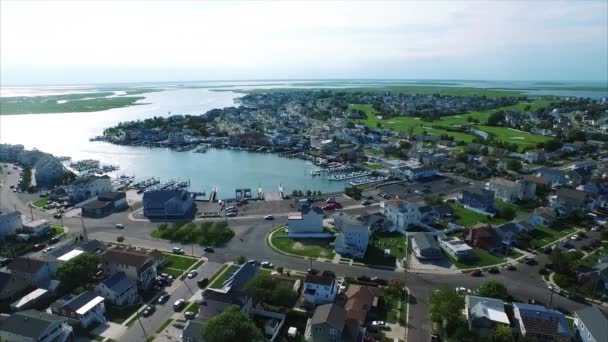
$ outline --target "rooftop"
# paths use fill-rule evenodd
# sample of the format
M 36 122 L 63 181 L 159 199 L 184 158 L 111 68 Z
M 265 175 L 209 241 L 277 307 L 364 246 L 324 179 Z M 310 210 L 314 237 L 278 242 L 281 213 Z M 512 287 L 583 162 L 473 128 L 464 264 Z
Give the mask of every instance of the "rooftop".
M 311 324 L 313 325 L 326 323 L 338 330 L 342 331 L 344 327 L 346 318 L 346 313 L 345 309 L 335 304 L 326 304 L 318 306 L 315 310 L 311 320 Z
M 80 250 L 75 249 L 57 258 L 57 260 L 63 261 L 67 261 L 75 257 L 84 253 L 84 252 Z
M 12 271 L 16 273 L 35 273 L 39 271 L 43 267 L 47 265 L 46 261 L 40 259 L 23 257 L 16 257 L 12 262 L 8 264 L 7 268 Z
M 334 282 L 336 277 L 334 273 L 330 271 L 326 270 L 319 274 L 312 274 L 308 273 L 305 278 L 305 282 L 318 284 L 325 285 L 329 286 L 330 285 Z
M 28 310 L 19 312 L 13 314 L 4 320 L 0 320 L 0 331 L 4 331 L 18 336 L 27 337 L 37 340 L 41 337 L 53 322 L 60 321 L 65 321 L 65 318 L 47 313 L 34 310 Z
M 608 341 L 608 312 L 602 310 L 594 306 L 590 306 L 574 312 L 583 323 L 587 329 L 595 339 L 597 341 Z

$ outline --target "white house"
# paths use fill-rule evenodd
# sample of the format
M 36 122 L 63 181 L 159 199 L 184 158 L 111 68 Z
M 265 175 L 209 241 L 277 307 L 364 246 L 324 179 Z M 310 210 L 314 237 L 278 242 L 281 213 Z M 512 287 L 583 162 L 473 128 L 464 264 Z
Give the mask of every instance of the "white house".
M 104 298 L 95 294 L 92 290 L 88 290 L 78 295 L 69 294 L 53 303 L 50 308 L 53 314 L 67 317 L 73 321 L 78 322 L 82 327 L 86 328 L 96 323 L 99 324 L 106 324 Z
M 397 228 L 398 230 L 405 231 L 411 227 L 420 225 L 421 221 L 421 214 L 419 210 L 419 206 L 413 203 L 400 200 L 390 200 L 385 202 L 384 203 L 384 216 L 388 218 Z
M 81 202 L 93 197 L 97 196 L 105 192 L 112 192 L 112 186 L 110 177 L 106 175 L 102 176 L 92 176 L 82 177 L 77 179 L 70 184 L 68 188 L 68 192 L 71 199 L 76 202 Z
M 47 235 L 51 233 L 51 227 L 49 221 L 42 219 L 38 220 L 27 222 L 23 223 L 22 227 L 24 232 L 34 237 L 42 237 Z
M 303 208 L 301 214 L 297 215 L 289 215 L 287 223 L 289 236 L 300 236 L 310 234 L 323 234 L 323 211 L 317 207 L 306 207 L 308 208 Z
M 532 198 L 535 196 L 536 184 L 526 180 L 521 180 L 513 181 L 503 178 L 493 178 L 489 182 L 488 189 L 495 192 L 495 197 L 507 202 L 511 202 L 525 198 Z
M 119 272 L 124 272 L 127 278 L 137 281 L 138 287 L 144 289 L 149 289 L 153 281 L 157 274 L 157 268 L 164 260 L 162 253 L 157 250 L 150 250 L 131 248 L 115 247 L 107 250 L 102 256 L 104 271 L 108 274 L 112 275 Z
M 335 245 L 335 252 L 341 255 L 347 255 L 356 258 L 363 258 L 367 249 L 369 238 L 369 226 L 363 222 L 360 221 L 351 216 L 340 213 L 334 217 L 335 226 L 341 231 L 336 238 L 334 243 Z
M 137 287 L 137 282 L 127 278 L 124 272 L 118 272 L 104 280 L 95 288 L 95 292 L 99 295 L 105 298 L 110 302 L 116 305 L 127 305 L 136 303 L 139 299 Z
M 438 239 L 439 245 L 444 251 L 455 259 L 460 260 L 469 258 L 473 256 L 473 249 L 463 241 L 455 237 L 451 237 L 443 236 Z
M 12 211 L 14 212 L 2 213 L 0 215 L 0 240 L 8 236 L 15 235 L 18 229 L 22 228 L 22 219 L 20 211 Z
M 398 166 L 400 167 L 395 167 L 391 169 L 391 174 L 396 177 L 402 178 L 403 179 L 407 179 L 412 181 L 424 178 L 429 178 L 437 175 L 437 168 L 430 166 Z
M 326 270 L 319 274 L 307 274 L 304 283 L 304 298 L 307 303 L 318 305 L 332 303 L 335 301 L 338 291 L 338 284 L 334 273 Z

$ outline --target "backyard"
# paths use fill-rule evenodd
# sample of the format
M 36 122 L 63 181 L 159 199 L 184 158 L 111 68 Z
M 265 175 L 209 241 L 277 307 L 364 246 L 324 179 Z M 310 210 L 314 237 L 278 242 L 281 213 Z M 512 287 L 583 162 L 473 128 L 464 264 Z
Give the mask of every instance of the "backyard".
M 372 238 L 370 241 L 370 245 L 374 245 L 383 250 L 390 249 L 390 253 L 393 257 L 397 259 L 401 259 L 405 257 L 406 251 L 407 237 L 401 233 L 395 232 L 390 233 L 373 233 Z
M 451 206 L 454 210 L 456 218 L 456 222 L 461 225 L 465 227 L 470 227 L 475 225 L 479 223 L 500 224 L 507 222 L 507 220 L 500 218 L 487 216 L 465 208 L 460 205 L 452 203 Z
M 473 251 L 475 258 L 468 259 L 459 261 L 455 259 L 450 255 L 446 254 L 448 258 L 456 267 L 460 269 L 464 269 L 489 266 L 499 264 L 505 261 L 504 259 L 491 254 L 484 250 L 477 247 L 473 247 Z
M 39 208 L 43 208 L 49 201 L 48 198 L 42 198 L 42 197 L 38 199 L 37 200 L 32 202 L 32 205 Z
M 287 235 L 287 228 L 281 228 L 271 233 L 270 238 L 271 247 L 276 249 L 285 253 L 297 255 L 303 257 L 316 258 L 320 257 L 330 259 L 334 257 L 335 253 L 333 249 L 330 245 L 331 239 L 312 239 L 308 238 L 296 239 L 286 237 Z
M 536 228 L 529 233 L 534 238 L 531 242 L 531 246 L 543 246 L 553 242 L 562 238 L 567 235 L 574 233 L 576 230 L 573 228 L 568 228 L 560 230 L 544 227 L 539 225 L 535 227 Z

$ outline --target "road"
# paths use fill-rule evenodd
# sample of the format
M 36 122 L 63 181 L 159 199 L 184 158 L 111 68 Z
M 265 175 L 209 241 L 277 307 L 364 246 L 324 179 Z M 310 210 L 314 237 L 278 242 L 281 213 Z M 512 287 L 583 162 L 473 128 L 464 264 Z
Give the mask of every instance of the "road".
M 199 275 L 193 279 L 187 279 L 183 282 L 175 282 L 175 288 L 167 291 L 170 295 L 169 300 L 164 304 L 156 304 L 156 312 L 147 318 L 140 315 L 140 325 L 136 320 L 118 340 L 127 342 L 134 341 L 145 341 L 146 337 L 155 333 L 158 328 L 174 314 L 173 303 L 178 299 L 182 298 L 187 300 L 193 296 L 198 289 L 195 279 L 208 277 L 209 278 L 223 265 L 215 262 L 207 262 L 198 268 Z
M 344 276 L 356 276 L 364 274 L 389 279 L 404 279 L 411 292 L 411 300 L 408 318 L 408 337 L 410 341 L 428 341 L 432 328 L 428 319 L 428 309 L 427 300 L 433 289 L 443 286 L 455 287 L 462 286 L 475 290 L 483 280 L 494 279 L 503 283 L 512 295 L 521 300 L 534 299 L 542 303 L 549 304 L 550 293 L 538 273 L 539 266 L 517 265 L 518 271 L 504 271 L 500 274 L 475 278 L 462 274 L 423 274 L 396 272 L 361 266 L 352 266 L 306 260 L 282 255 L 269 248 L 266 244 L 266 234 L 286 221 L 284 213 L 272 213 L 277 220 L 266 221 L 256 216 L 251 218 L 243 217 L 227 220 L 237 236 L 221 248 L 216 248 L 214 253 L 204 253 L 201 246 L 183 245 L 186 254 L 197 256 L 205 255 L 210 261 L 201 268 L 200 273 L 211 275 L 215 267 L 225 262 L 234 260 L 241 254 L 248 259 L 265 260 L 288 269 L 303 270 L 310 268 L 327 269 Z M 90 238 L 114 243 L 117 236 L 125 236 L 125 243 L 150 247 L 166 251 L 170 251 L 174 244 L 166 241 L 150 237 L 150 233 L 159 224 L 147 221 L 133 221 L 128 218 L 130 212 L 114 213 L 106 218 L 83 220 Z M 34 199 L 34 195 L 14 193 L 5 185 L 0 192 L 0 210 L 9 211 L 15 208 L 25 213 L 30 211 L 25 202 Z M 158 311 L 151 317 L 142 320 L 147 331 L 155 331 L 172 313 L 172 304 L 174 300 L 170 300 L 167 307 L 157 307 Z M 555 295 L 552 305 L 568 311 L 577 310 L 585 305 Z M 81 218 L 65 217 L 64 224 L 70 228 L 70 234 L 78 234 L 82 229 Z M 143 332 L 135 324 L 121 340 L 128 341 L 143 340 Z M 44 218 L 54 222 L 53 215 L 34 209 L 34 218 Z M 188 289 L 183 283 L 176 289 L 172 299 L 178 296 L 186 296 Z M 8 178 L 5 184 L 13 184 L 18 178 L 14 171 L 12 175 L 0 175 Z M 362 213 L 366 211 L 365 207 L 348 210 L 353 213 Z M 125 227 L 122 231 L 115 228 L 116 223 L 123 223 Z M 546 263 L 546 256 L 538 256 L 541 264 Z M 197 284 L 192 280 L 188 281 L 193 284 L 193 291 Z

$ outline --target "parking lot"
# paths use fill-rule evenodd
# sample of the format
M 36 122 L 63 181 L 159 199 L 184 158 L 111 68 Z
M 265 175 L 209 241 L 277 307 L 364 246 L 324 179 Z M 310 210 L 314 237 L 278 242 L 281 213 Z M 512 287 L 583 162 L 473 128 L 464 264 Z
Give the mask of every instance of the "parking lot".
M 364 196 L 371 196 L 375 198 L 396 198 L 413 201 L 420 201 L 427 196 L 434 196 L 455 197 L 462 189 L 474 187 L 472 185 L 455 179 L 441 176 L 437 176 L 432 178 L 413 182 L 403 181 L 379 187 L 375 189 L 369 189 L 364 192 Z

